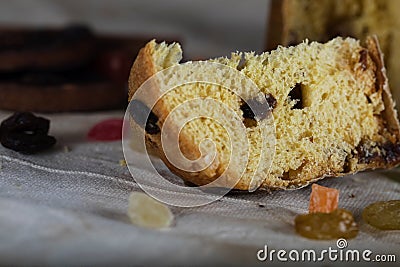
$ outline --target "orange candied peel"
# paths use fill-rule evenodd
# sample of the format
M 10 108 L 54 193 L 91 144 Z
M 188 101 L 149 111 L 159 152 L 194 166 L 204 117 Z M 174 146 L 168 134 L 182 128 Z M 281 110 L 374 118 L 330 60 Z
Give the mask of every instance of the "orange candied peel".
M 350 239 L 356 237 L 358 233 L 358 227 L 351 212 L 343 209 L 338 209 L 339 190 L 325 187 L 313 184 L 310 199 L 309 214 L 298 215 L 295 219 L 295 230 L 300 235 L 307 238 L 321 240 L 326 240 L 342 238 Z
M 339 190 L 318 185 L 319 184 L 313 184 L 312 186 L 312 190 L 310 198 L 309 209 L 309 213 L 314 213 L 319 212 L 324 213 L 328 213 L 332 212 L 338 208 L 339 194 Z

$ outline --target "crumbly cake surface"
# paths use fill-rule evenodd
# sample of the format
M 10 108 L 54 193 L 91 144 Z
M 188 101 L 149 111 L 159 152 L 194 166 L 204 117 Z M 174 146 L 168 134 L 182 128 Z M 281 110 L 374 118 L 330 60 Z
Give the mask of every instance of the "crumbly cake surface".
M 394 167 L 400 161 L 399 128 L 396 114 L 388 86 L 382 59 L 376 37 L 371 37 L 364 48 L 357 40 L 350 38 L 336 38 L 324 44 L 313 42 L 304 42 L 296 46 L 288 47 L 279 47 L 275 50 L 258 55 L 251 53 L 233 53 L 230 58 L 219 58 L 211 60 L 239 70 L 243 74 L 250 78 L 269 99 L 273 99 L 272 112 L 275 128 L 275 154 L 270 165 L 264 160 L 258 165 L 257 157 L 265 148 L 257 141 L 261 130 L 269 126 L 265 120 L 249 122 L 243 116 L 243 99 L 217 85 L 206 85 L 197 83 L 181 86 L 165 95 L 153 108 L 153 112 L 158 118 L 157 124 L 161 129 L 167 117 L 175 107 L 187 100 L 199 97 L 208 97 L 224 103 L 241 116 L 246 128 L 246 136 L 249 141 L 250 157 L 245 170 L 232 170 L 238 173 L 244 172 L 235 189 L 249 190 L 251 178 L 256 179 L 256 184 L 266 188 L 298 188 L 327 176 L 339 176 L 367 169 Z M 198 119 L 185 124 L 179 136 L 179 144 L 183 154 L 190 159 L 195 159 L 201 156 L 199 149 L 202 140 L 209 138 L 215 142 L 217 154 L 214 160 L 207 169 L 194 173 L 189 173 L 174 167 L 168 160 L 163 152 L 159 133 L 146 134 L 147 145 L 156 151 L 170 169 L 184 179 L 198 185 L 209 183 L 217 178 L 226 170 L 233 149 L 243 149 L 243 141 L 235 135 L 229 138 L 221 125 L 211 119 Z M 179 44 L 158 44 L 153 40 L 141 50 L 132 68 L 129 83 L 130 100 L 143 82 L 158 71 L 178 64 L 182 57 L 182 51 Z M 173 115 L 176 125 L 194 110 L 185 110 Z M 207 109 L 211 116 L 221 120 L 226 120 L 225 114 L 213 113 L 211 108 Z M 223 127 L 232 127 L 232 133 L 238 129 L 233 121 Z M 251 99 L 251 95 L 243 89 L 242 95 Z M 204 77 L 212 74 L 205 71 Z
M 368 35 L 377 35 L 379 39 L 382 50 L 385 56 L 385 61 L 388 71 L 389 82 L 396 102 L 400 102 L 400 76 L 397 74 L 400 72 L 399 51 L 397 47 L 400 42 L 400 16 L 397 15 L 400 8 L 400 1 L 396 0 L 317 0 L 272 0 L 268 33 L 268 50 L 275 49 L 278 44 L 286 46 L 301 43 L 305 38 L 314 41 L 325 42 L 338 36 L 346 37 L 349 36 L 364 41 Z

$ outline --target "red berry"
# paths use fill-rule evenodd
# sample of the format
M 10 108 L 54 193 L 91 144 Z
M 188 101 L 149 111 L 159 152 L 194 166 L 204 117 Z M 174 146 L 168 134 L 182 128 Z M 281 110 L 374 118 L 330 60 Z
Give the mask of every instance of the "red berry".
M 89 131 L 87 136 L 89 140 L 100 141 L 109 141 L 120 140 L 122 139 L 122 135 L 123 119 L 117 119 L 113 118 L 115 119 L 108 119 L 100 122 L 93 126 Z

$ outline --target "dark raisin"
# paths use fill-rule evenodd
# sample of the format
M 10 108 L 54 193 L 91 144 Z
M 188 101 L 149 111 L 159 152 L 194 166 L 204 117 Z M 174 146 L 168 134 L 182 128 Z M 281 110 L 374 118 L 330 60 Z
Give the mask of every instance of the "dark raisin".
M 10 132 L 6 134 L 3 134 L 1 138 L 1 144 L 5 147 L 13 150 L 19 152 L 26 154 L 32 154 L 40 151 L 45 150 L 51 147 L 56 143 L 56 139 L 54 137 L 42 134 L 29 134 L 22 132 Z
M 380 159 L 378 152 L 373 149 L 376 147 L 365 145 L 367 144 L 361 143 L 356 148 L 358 160 L 359 163 L 368 164 L 371 162 L 375 161 Z
M 130 104 L 130 114 L 135 122 L 141 127 L 145 129 L 146 132 L 150 134 L 156 134 L 160 132 L 160 129 L 157 124 L 158 120 L 158 117 L 142 102 L 138 100 L 132 100 Z
M 241 109 L 243 113 L 243 117 L 246 118 L 250 119 L 254 119 L 255 116 L 253 111 L 251 109 L 249 105 L 245 102 L 246 103 L 241 104 L 240 109 Z
M 344 162 L 343 169 L 343 173 L 349 173 L 351 170 L 350 157 L 352 156 L 348 155 L 347 156 Z
M 400 160 L 400 144 L 394 144 L 390 142 L 386 142 L 382 147 L 382 148 L 384 154 L 384 158 L 387 163 L 399 162 Z
M 359 144 L 356 148 L 358 160 L 359 163 L 364 163 L 368 164 L 374 161 L 383 161 L 387 163 L 391 163 L 400 162 L 400 144 L 396 143 L 396 144 L 390 142 L 386 142 L 386 143 L 373 146 L 368 146 L 364 144 Z M 379 154 L 378 151 L 376 151 L 379 150 Z
M 17 112 L 2 122 L 0 126 L 3 132 L 15 132 L 32 131 L 41 134 L 47 134 L 49 130 L 50 121 L 47 119 L 41 117 L 37 117 L 31 113 L 27 112 Z
M 255 119 L 245 118 L 244 117 L 243 124 L 244 124 L 246 128 L 250 128 L 258 126 L 257 125 L 257 121 Z
M 281 177 L 282 180 L 290 180 L 290 174 L 287 170 L 287 172 L 284 172 Z
M 292 108 L 293 109 L 301 109 L 303 108 L 302 93 L 302 87 L 301 83 L 297 83 L 291 91 L 290 90 L 289 96 L 290 100 L 295 100 L 296 102 Z
M 17 112 L 2 122 L 0 126 L 0 130 L 1 136 L 0 141 L 3 146 L 21 153 L 32 154 L 49 148 L 56 143 L 56 139 L 53 137 L 48 135 L 50 121 L 44 118 L 38 117 L 28 112 Z
M 276 107 L 277 103 L 276 99 L 270 94 L 266 94 L 263 99 L 258 98 L 254 98 L 250 99 L 243 103 L 240 107 L 243 112 L 243 117 L 245 118 L 254 120 L 256 118 L 260 120 L 265 119 L 275 107 Z
M 158 117 L 155 116 L 154 113 L 151 112 L 148 119 L 146 124 L 145 131 L 150 134 L 156 134 L 160 132 L 160 128 L 157 125 Z
M 277 105 L 277 101 L 273 95 L 271 94 L 266 94 L 265 97 L 269 106 L 270 111 L 271 110 L 275 109 L 276 105 Z
M 361 50 L 359 54 L 360 54 L 360 58 L 359 60 L 362 70 L 366 70 L 367 68 L 367 61 L 368 51 L 366 49 L 362 49 L 364 50 Z

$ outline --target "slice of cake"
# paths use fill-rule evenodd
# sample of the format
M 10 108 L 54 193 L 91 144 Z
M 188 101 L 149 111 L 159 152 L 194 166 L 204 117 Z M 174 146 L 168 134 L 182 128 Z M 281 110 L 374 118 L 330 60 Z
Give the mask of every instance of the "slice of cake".
M 400 63 L 398 59 L 400 55 L 398 48 L 400 41 L 400 17 L 398 13 L 400 10 L 400 1 L 396 0 L 309 0 L 272 0 L 270 12 L 270 20 L 268 25 L 267 50 L 275 49 L 278 45 L 282 45 L 286 46 L 300 43 L 305 39 L 313 41 L 325 42 L 338 36 L 356 38 L 364 41 L 368 35 L 377 35 L 380 41 L 380 45 L 385 56 L 385 61 L 388 71 L 389 84 L 393 91 L 393 95 L 396 102 L 400 102 Z
M 296 46 L 288 47 L 279 47 L 275 50 L 258 55 L 251 53 L 233 53 L 230 58 L 219 58 L 207 61 L 220 63 L 235 69 L 253 81 L 265 97 L 264 103 L 272 116 L 255 116 L 245 104 L 256 101 L 248 95 L 246 100 L 216 84 L 210 85 L 192 83 L 181 86 L 163 96 L 153 108 L 146 125 L 136 119 L 137 124 L 146 130 L 147 145 L 158 153 L 160 157 L 172 171 L 187 181 L 199 185 L 203 185 L 215 180 L 227 169 L 231 153 L 243 149 L 246 137 L 249 144 L 249 159 L 244 169 L 237 167 L 231 173 L 242 173 L 241 178 L 234 188 L 244 190 L 253 189 L 255 184 L 265 188 L 295 189 L 327 176 L 341 176 L 368 169 L 395 167 L 400 161 L 399 125 L 389 89 L 382 57 L 376 37 L 369 37 L 364 47 L 358 41 L 351 38 L 344 39 L 339 37 L 324 44 L 306 41 Z M 220 122 L 225 120 L 226 124 L 222 126 L 213 120 L 205 119 L 192 120 L 185 124 L 179 134 L 179 146 L 183 155 L 192 160 L 204 155 L 199 148 L 203 139 L 210 139 L 214 141 L 216 156 L 206 169 L 195 172 L 186 171 L 176 167 L 166 157 L 161 142 L 161 133 L 168 114 L 175 112 L 168 130 L 177 131 L 185 117 L 198 112 L 200 105 L 192 105 L 190 109 L 180 110 L 178 115 L 174 108 L 193 98 L 212 99 L 224 104 L 239 115 L 246 131 L 246 136 L 242 139 L 235 135 L 228 137 L 223 127 L 228 127 L 228 131 L 235 132 L 236 128 L 232 129 L 234 118 L 215 112 L 213 108 L 206 110 Z M 182 51 L 179 44 L 158 44 L 153 40 L 141 49 L 132 67 L 129 82 L 129 99 L 134 98 L 134 94 L 146 80 L 156 73 L 172 66 L 178 66 L 182 57 Z M 266 160 L 257 161 L 264 150 L 257 138 L 260 131 L 271 128 L 268 118 L 273 118 L 275 127 L 275 151 L 271 163 Z M 182 75 L 172 72 L 161 82 L 165 84 L 172 83 Z M 147 109 L 145 102 L 134 100 L 131 104 L 135 110 Z M 160 90 L 155 83 L 144 95 L 158 95 Z M 215 75 L 212 70 L 204 69 L 203 77 Z M 188 68 L 195 62 L 188 62 L 181 66 Z M 228 76 L 220 76 L 220 82 L 226 82 Z M 241 96 L 247 95 L 244 87 Z

